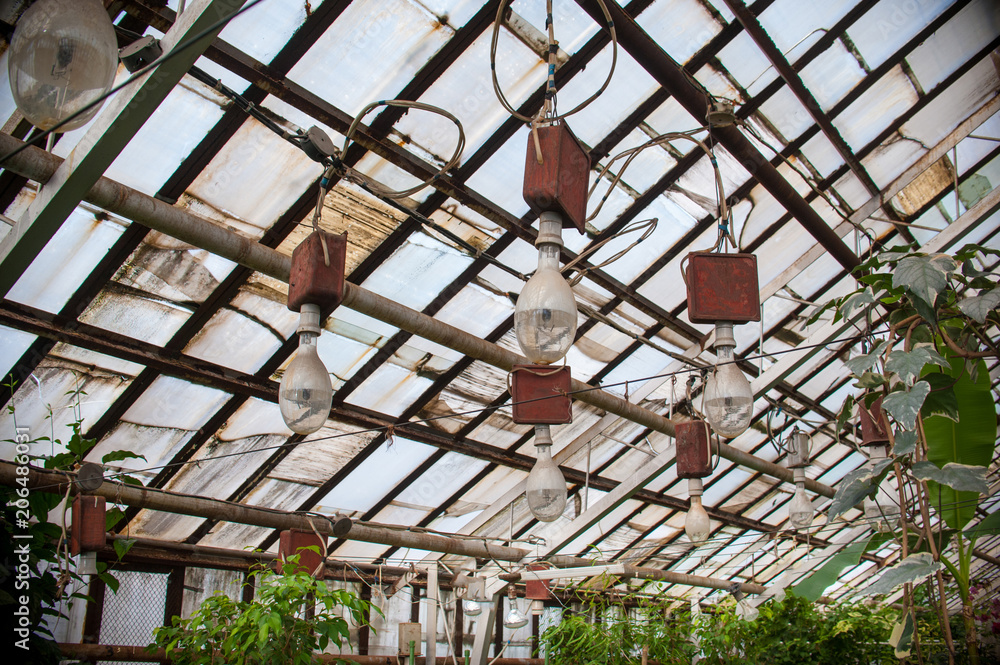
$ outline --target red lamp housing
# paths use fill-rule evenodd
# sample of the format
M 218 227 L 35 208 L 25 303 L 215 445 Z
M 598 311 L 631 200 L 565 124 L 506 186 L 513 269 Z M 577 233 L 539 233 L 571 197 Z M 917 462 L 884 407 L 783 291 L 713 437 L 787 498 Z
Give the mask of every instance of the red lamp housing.
M 299 564 L 293 569 L 296 573 L 305 572 L 317 577 L 321 576 L 325 562 L 326 544 L 326 537 L 311 531 L 296 530 L 282 530 L 279 535 L 279 557 L 283 562 L 293 555 L 299 555 Z M 316 547 L 318 551 L 303 548 Z
M 511 392 L 514 424 L 563 424 L 572 422 L 571 400 L 568 394 L 571 388 L 571 371 L 569 366 L 554 367 L 549 365 L 515 365 L 511 373 Z
M 299 312 L 303 304 L 314 304 L 320 307 L 321 317 L 327 317 L 343 300 L 347 237 L 346 233 L 339 235 L 315 230 L 293 250 L 287 304 L 288 310 Z M 327 247 L 324 253 L 324 241 Z
M 94 552 L 102 550 L 106 543 L 106 498 L 88 495 L 79 495 L 74 498 L 71 509 L 70 551 L 74 556 L 84 552 Z
M 730 254 L 706 252 L 695 252 L 688 254 L 688 265 L 686 273 L 688 317 L 692 323 L 712 323 L 726 321 L 738 324 L 761 320 L 757 266 L 757 260 L 755 254 Z
M 880 396 L 873 401 L 870 407 L 866 407 L 863 395 L 856 400 L 859 406 L 859 417 L 862 434 L 862 445 L 866 446 L 879 445 L 886 445 L 889 441 L 885 416 L 881 407 L 882 397 Z
M 534 135 L 529 136 L 527 149 L 523 187 L 523 199 L 537 213 L 549 211 L 562 214 L 564 228 L 575 227 L 581 233 L 585 231 L 586 209 L 589 184 L 590 158 L 586 150 L 565 123 L 560 123 L 536 128 L 543 161 L 539 164 Z
M 527 579 L 525 583 L 526 590 L 525 597 L 531 600 L 546 601 L 553 598 L 550 588 L 551 580 L 539 580 Z M 531 564 L 526 567 L 530 571 L 535 571 L 546 570 L 547 566 L 539 564 Z
M 710 426 L 706 421 L 698 420 L 694 420 L 675 424 L 677 477 L 682 478 L 704 478 L 710 476 L 712 472 L 710 437 Z

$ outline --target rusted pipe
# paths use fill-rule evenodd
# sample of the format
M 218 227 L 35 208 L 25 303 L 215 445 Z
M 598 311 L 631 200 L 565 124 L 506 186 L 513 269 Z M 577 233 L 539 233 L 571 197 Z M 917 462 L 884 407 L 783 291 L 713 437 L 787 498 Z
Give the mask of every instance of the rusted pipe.
M 326 518 L 279 510 L 261 508 L 238 503 L 181 494 L 109 481 L 90 493 L 114 502 L 136 507 L 281 530 L 292 529 L 315 531 L 323 535 L 401 547 L 505 561 L 518 561 L 529 555 L 528 550 L 485 543 L 481 540 L 463 539 L 427 533 L 420 533 L 373 524 L 358 524 L 346 517 Z M 28 488 L 62 494 L 70 486 L 71 494 L 76 492 L 75 473 L 51 471 L 29 467 Z M 16 465 L 6 461 L 0 461 L 0 484 L 14 486 L 17 482 Z
M 106 178 L 102 177 L 83 199 L 111 212 L 280 280 L 288 282 L 291 258 L 241 235 Z M 345 283 L 344 305 L 352 309 L 506 371 L 510 371 L 514 364 L 527 364 L 527 360 L 519 355 L 424 314 L 353 284 Z M 573 398 L 670 436 L 674 436 L 674 425 L 671 420 L 614 395 L 574 379 L 571 388 Z M 34 147 L 30 147 L 4 162 L 3 168 L 44 184 L 62 162 L 61 158 Z M 722 443 L 718 448 L 720 456 L 734 463 L 789 483 L 794 482 L 792 471 Z M 0 154 L 8 153 L 23 145 L 20 140 L 0 133 Z M 834 495 L 833 488 L 808 478 L 804 486 L 814 493 L 829 497 Z
M 625 565 L 624 577 L 662 581 L 669 583 L 724 590 L 728 589 L 733 585 L 733 581 L 729 580 L 685 574 L 660 569 Z M 739 585 L 744 593 L 763 594 L 766 590 L 764 586 L 754 583 L 744 582 Z

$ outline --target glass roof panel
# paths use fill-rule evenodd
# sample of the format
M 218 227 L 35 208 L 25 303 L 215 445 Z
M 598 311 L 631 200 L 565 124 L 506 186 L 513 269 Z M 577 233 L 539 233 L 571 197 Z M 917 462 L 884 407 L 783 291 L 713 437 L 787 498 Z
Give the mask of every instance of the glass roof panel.
M 924 0 L 926 1 L 907 3 L 879 2 L 863 16 L 848 28 L 847 33 L 869 67 L 873 69 L 885 62 L 922 28 L 931 22 L 953 3 L 948 0 Z
M 270 0 L 249 9 L 229 22 L 218 37 L 262 62 L 270 62 L 307 17 L 308 7 L 297 0 Z
M 828 111 L 864 79 L 866 73 L 859 64 L 855 56 L 846 49 L 840 41 L 835 43 L 807 65 L 799 74 L 803 83 L 819 104 L 822 110 Z
M 679 63 L 684 64 L 719 32 L 724 28 L 701 3 L 694 0 L 672 1 L 658 0 L 636 17 L 637 23 L 668 53 Z

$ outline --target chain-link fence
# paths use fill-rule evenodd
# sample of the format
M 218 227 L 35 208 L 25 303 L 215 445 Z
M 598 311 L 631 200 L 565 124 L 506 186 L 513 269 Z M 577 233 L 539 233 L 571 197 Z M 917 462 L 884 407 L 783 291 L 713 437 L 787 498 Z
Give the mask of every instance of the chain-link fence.
M 151 643 L 154 629 L 163 625 L 165 608 L 167 598 L 168 574 L 158 573 L 118 570 L 113 573 L 120 583 L 116 594 L 109 589 L 105 596 L 101 620 L 100 643 L 120 645 L 145 646 Z M 105 661 L 101 661 L 101 665 L 121 665 Z

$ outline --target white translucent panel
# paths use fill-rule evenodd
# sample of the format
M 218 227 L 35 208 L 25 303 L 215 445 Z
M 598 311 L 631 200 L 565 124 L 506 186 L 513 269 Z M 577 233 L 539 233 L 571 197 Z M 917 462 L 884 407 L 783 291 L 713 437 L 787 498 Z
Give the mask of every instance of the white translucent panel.
M 346 307 L 340 305 L 327 321 L 326 328 L 338 335 L 371 346 L 380 346 L 400 329 Z M 327 358 L 323 353 L 322 345 L 320 349 L 322 359 L 326 362 Z M 325 335 L 320 335 L 321 344 Z
M 866 202 L 872 197 L 868 190 L 853 173 L 848 172 L 838 180 L 834 184 L 833 188 L 851 209 L 856 209 Z
M 716 35 L 721 31 L 723 26 L 707 11 L 703 4 L 694 0 L 671 1 L 658 0 L 636 17 L 637 22 L 661 48 L 679 63 L 684 64 Z
M 246 221 L 261 231 L 270 227 L 321 174 L 323 168 L 299 150 L 258 123 L 249 121 L 243 124 L 188 189 L 188 193 L 217 210 Z
M 602 18 L 599 25 L 572 0 L 555 0 L 552 4 L 553 23 L 556 41 L 561 49 L 571 55 L 600 30 L 604 29 L 605 25 Z M 519 0 L 511 5 L 513 10 L 530 23 L 542 34 L 547 35 L 546 14 L 546 3 L 541 3 L 530 0 Z
M 25 380 L 18 382 L 12 399 L 5 409 L 0 414 L 0 425 L 6 433 L 4 438 L 14 439 L 15 426 L 26 428 L 30 440 L 48 437 L 59 443 L 44 441 L 30 444 L 31 454 L 48 456 L 64 450 L 72 435 L 70 427 L 78 417 L 82 419 L 83 432 L 93 426 L 126 385 L 122 378 L 105 372 L 95 376 L 65 368 L 66 362 L 53 358 L 43 361 Z M 14 447 L 10 442 L 0 442 L 0 459 L 13 459 Z M 11 378 L 4 376 L 3 383 Z
M 92 211 L 77 207 L 67 218 L 7 294 L 6 298 L 49 312 L 58 313 L 81 284 L 104 257 L 111 246 L 117 241 L 125 227 L 115 220 L 98 221 Z
M 513 305 L 509 298 L 493 293 L 474 284 L 464 288 L 437 313 L 434 318 L 478 337 L 484 337 L 506 319 L 513 314 Z M 443 350 L 440 354 L 449 357 L 458 353 L 449 349 L 446 355 Z M 438 345 L 433 346 L 444 349 Z
M 373 153 L 369 152 L 359 161 L 355 168 L 359 172 L 364 174 L 369 179 L 391 190 L 400 191 L 414 187 L 420 184 L 422 180 L 401 169 Z M 410 196 L 415 200 L 422 201 L 434 190 L 429 186 Z M 407 147 L 419 158 L 425 161 L 431 161 L 426 153 L 422 152 L 416 145 L 411 144 Z
M 830 141 L 823 133 L 818 132 L 802 146 L 801 153 L 818 173 L 822 177 L 827 177 L 844 164 L 843 158 Z
M 93 303 L 78 319 L 82 322 L 158 346 L 164 345 L 189 316 L 189 310 L 160 301 L 155 301 L 128 293 L 116 293 L 97 298 Z
M 339 389 L 353 374 L 365 364 L 376 351 L 378 347 L 329 332 L 323 332 L 318 341 L 318 353 L 331 376 L 331 380 L 335 391 Z M 285 363 L 292 361 L 291 355 Z
M 253 374 L 275 353 L 283 342 L 294 333 L 298 317 L 278 303 L 243 292 L 233 301 L 232 306 L 220 309 L 195 336 L 185 349 L 184 353 L 220 365 Z
M 716 98 L 721 99 L 737 100 L 741 98 L 741 93 L 733 84 L 729 76 L 720 68 L 718 68 L 714 62 L 710 62 L 696 72 L 695 77 L 696 81 L 701 84 L 696 87 L 706 89 L 710 95 Z M 701 117 L 700 112 L 697 116 Z
M 384 442 L 326 495 L 320 499 L 318 503 L 329 508 L 349 513 L 362 513 L 370 509 L 401 481 L 434 453 L 435 448 L 396 435 L 391 442 Z
M 677 102 L 675 98 L 671 97 L 648 116 L 645 121 L 658 135 L 673 132 L 689 131 L 704 126 L 704 118 L 696 118 L 691 115 Z M 693 143 L 686 141 L 676 141 L 672 145 L 683 153 L 689 152 L 694 149 L 698 149 Z
M 888 143 L 884 144 L 868 155 L 862 161 L 862 165 L 880 189 L 885 187 L 898 177 L 909 166 L 926 153 L 926 149 L 916 142 L 903 139 L 899 139 L 894 136 Z
M 143 455 L 144 459 L 133 458 L 116 462 L 115 466 L 124 469 L 128 469 L 130 474 L 141 480 L 145 484 L 152 480 L 161 470 L 161 466 L 170 462 L 188 442 L 195 433 L 191 431 L 161 427 L 147 427 L 121 421 L 91 450 L 87 457 L 87 461 L 98 462 L 109 453 L 117 451 L 129 451 Z
M 950 131 L 957 118 L 965 118 L 977 110 L 993 97 L 998 86 L 998 72 L 989 58 L 985 58 L 976 64 L 964 75 L 902 126 L 900 132 L 905 136 L 919 140 L 928 145 L 937 145 Z
M 276 452 L 274 448 L 286 442 L 286 436 L 267 435 L 221 441 L 211 440 L 194 454 L 190 464 L 185 464 L 164 488 L 170 491 L 226 500 Z
M 966 62 L 972 60 L 975 55 L 1000 34 L 1000 4 L 992 0 L 977 0 L 969 4 L 907 56 L 907 62 L 916 78 L 924 90 L 930 90 Z
M 140 373 L 144 365 L 64 343 L 57 343 L 49 353 L 49 357 L 77 364 L 88 368 L 88 373 L 93 377 L 100 377 L 108 373 L 117 381 L 123 384 Z
M 605 324 L 597 324 L 576 341 L 575 346 L 579 352 L 599 362 L 608 363 L 612 361 L 632 343 L 633 339 L 629 336 Z
M 146 293 L 153 297 L 178 304 L 200 303 L 205 301 L 219 285 L 220 279 L 227 275 L 233 264 L 228 261 L 223 265 L 215 261 L 215 255 L 159 233 L 150 232 L 130 256 L 126 264 L 127 268 L 115 274 L 115 281 L 125 287 Z
M 749 35 L 745 31 L 741 31 L 719 52 L 718 57 L 726 69 L 747 92 L 751 97 L 756 95 L 772 81 L 776 79 L 778 75 L 768 59 Z
M 632 110 L 648 97 L 659 87 L 655 80 L 626 52 L 620 48 L 616 68 L 611 83 L 599 98 L 567 121 L 578 138 L 589 146 L 595 145 L 613 132 Z M 571 110 L 595 93 L 606 76 L 611 64 L 612 49 L 609 44 L 587 64 L 587 76 L 575 76 L 558 93 L 558 110 L 563 113 Z
M 923 0 L 919 2 L 879 2 L 863 16 L 848 28 L 847 33 L 870 68 L 874 69 L 887 60 L 924 27 L 933 21 L 946 8 L 953 3 L 948 0 Z
M 352 115 L 360 111 L 366 104 L 382 99 L 392 99 L 451 36 L 454 31 L 442 25 L 418 3 L 407 0 L 365 0 L 351 3 L 323 35 L 290 72 L 288 78 L 300 84 L 321 98 Z M 345 66 L 345 63 L 364 63 L 363 66 Z
M 858 151 L 874 139 L 898 116 L 905 112 L 918 101 L 918 94 L 901 68 L 897 66 L 880 79 L 877 85 L 872 86 L 839 115 L 834 122 L 844 138 L 854 150 Z
M 266 478 L 259 483 L 242 502 L 248 505 L 259 506 L 281 510 L 299 510 L 306 501 L 315 491 L 315 487 Z M 248 546 L 256 547 L 268 537 L 274 535 L 274 530 L 254 526 L 225 522 L 221 522 L 212 529 L 206 537 L 198 542 L 203 545 L 227 548 L 242 549 Z
M 417 310 L 422 310 L 473 261 L 472 257 L 422 233 L 416 233 L 409 236 L 404 244 L 395 251 L 391 257 L 383 261 L 362 284 L 365 289 Z
M 827 111 L 848 94 L 866 75 L 854 55 L 847 50 L 841 42 L 837 41 L 799 72 L 802 81 L 819 104 L 823 111 Z
M 444 457 L 408 485 L 397 497 L 395 501 L 417 507 L 424 506 L 431 510 L 435 509 L 487 466 L 487 462 L 473 459 L 456 453 L 447 453 Z
M 597 216 L 588 223 L 599 231 L 603 231 L 613 222 L 630 206 L 635 202 L 635 198 L 620 185 L 608 191 L 610 180 L 605 177 L 594 191 L 587 205 L 588 217 L 593 214 L 602 199 L 605 199 Z M 592 169 L 590 177 L 591 185 L 596 180 L 597 172 Z
M 832 26 L 853 7 L 854 3 L 841 0 L 826 2 L 804 4 L 796 0 L 776 0 L 757 18 L 778 49 L 793 63 L 798 57 L 825 34 L 825 29 Z
M 245 79 L 233 73 L 228 69 L 203 56 L 196 61 L 196 66 L 203 70 L 213 78 L 219 80 L 225 85 L 231 89 L 241 93 L 247 90 L 251 84 Z
M 287 435 L 288 431 L 281 418 L 280 413 L 276 404 L 251 397 L 246 400 L 227 420 L 224 427 L 217 432 L 216 437 L 221 441 L 229 441 L 269 435 Z
M 4 378 L 17 371 L 16 364 L 36 339 L 36 336 L 0 325 L 0 365 Z
M 181 83 L 172 90 L 106 171 L 106 176 L 149 195 L 155 195 L 167 180 L 222 116 L 223 111 L 219 104 L 228 103 L 223 97 L 189 76 L 185 76 Z
M 509 116 L 495 96 L 489 65 L 489 53 L 491 32 L 488 28 L 430 87 L 420 98 L 422 102 L 445 108 L 459 119 L 465 132 L 466 143 L 463 161 L 471 156 Z M 545 68 L 538 56 L 507 31 L 502 30 L 497 49 L 498 78 L 502 89 L 509 102 L 516 108 L 544 83 Z M 453 154 L 458 136 L 457 128 L 453 122 L 441 116 L 418 110 L 411 110 L 396 123 L 395 128 L 414 142 L 442 159 L 448 159 Z
M 432 384 L 432 380 L 393 363 L 389 362 L 379 368 L 351 393 L 347 399 L 349 403 L 393 416 L 399 416 Z
M 668 311 L 672 310 L 686 300 L 686 291 L 681 273 L 681 263 L 684 262 L 686 267 L 686 253 L 681 253 L 658 271 L 637 290 L 639 294 L 651 299 L 662 308 Z M 696 249 L 709 249 L 714 243 L 717 236 L 717 231 L 715 227 L 705 230 L 691 246 Z M 682 343 L 678 338 L 677 343 Z
M 219 38 L 254 58 L 264 63 L 269 63 L 306 19 L 308 5 L 304 5 L 300 0 L 268 0 L 253 7 L 230 20 L 219 36 Z
M 261 105 L 286 121 L 287 125 L 305 131 L 314 126 L 318 127 L 330 138 L 337 149 L 341 149 L 344 142 L 343 135 L 294 106 L 275 96 L 268 95 Z
M 530 133 L 526 127 L 522 127 L 508 140 L 473 174 L 467 179 L 467 184 L 470 188 L 518 218 L 528 212 L 529 208 L 522 198 L 525 154 Z
M 774 127 L 785 141 L 792 141 L 814 124 L 812 118 L 807 110 L 786 86 L 782 86 L 778 91 L 761 104 L 759 111 Z
M 625 257 L 603 268 L 606 273 L 624 283 L 629 283 L 655 261 L 690 229 L 694 227 L 695 220 L 678 205 L 664 196 L 658 197 L 638 215 L 636 219 L 658 218 L 656 230 L 645 241 L 632 248 Z M 588 258 L 594 264 L 599 263 L 628 246 L 636 239 L 633 233 L 614 239 Z
M 159 376 L 153 382 L 135 401 L 121 419 L 127 422 L 144 426 L 174 428 L 193 431 L 199 429 L 230 396 L 222 391 L 166 376 Z
M 421 3 L 437 16 L 443 19 L 447 19 L 448 24 L 454 27 L 459 27 L 465 25 L 481 7 L 481 3 L 471 0 L 427 0 Z

